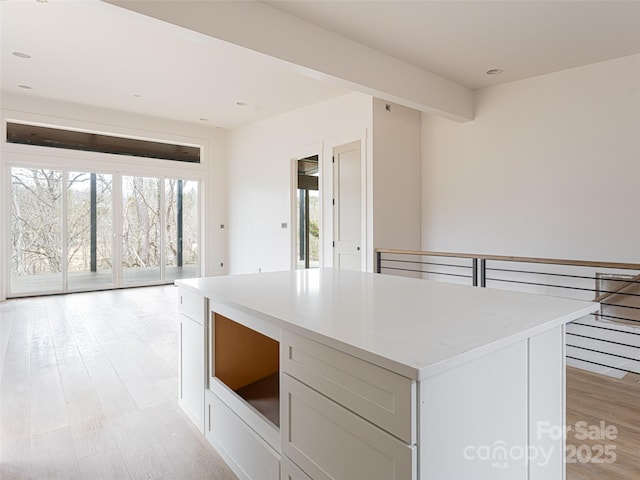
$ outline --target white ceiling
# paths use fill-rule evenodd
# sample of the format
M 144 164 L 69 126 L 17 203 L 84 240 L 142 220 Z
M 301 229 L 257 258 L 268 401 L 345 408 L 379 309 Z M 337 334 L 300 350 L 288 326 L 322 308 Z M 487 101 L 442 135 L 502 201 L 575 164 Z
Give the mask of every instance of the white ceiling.
M 290 1 L 272 0 L 265 3 L 338 34 L 469 88 L 474 89 L 640 53 L 640 1 L 512 0 L 493 1 L 483 0 L 462 1 L 458 0 L 369 1 L 365 0 L 339 1 Z M 505 72 L 497 77 L 486 76 L 486 70 L 499 67 Z
M 39 2 L 0 0 L 1 30 L 0 84 L 3 91 L 50 98 L 229 128 L 347 93 L 343 88 L 299 75 L 259 54 L 95 0 Z M 640 1 L 455 1 L 365 1 L 274 1 L 264 3 L 464 86 L 474 89 L 619 57 L 640 53 Z M 503 75 L 491 77 L 484 72 L 491 68 L 503 68 Z M 17 58 L 12 52 L 31 54 L 31 59 Z M 31 90 L 21 89 L 18 85 L 30 85 Z M 236 106 L 236 101 L 248 104 L 243 107 Z M 304 39 L 291 39 L 303 45 Z
M 92 0 L 50 0 L 46 3 L 30 1 L 0 1 L 1 25 L 1 86 L 4 91 L 25 94 L 227 128 L 269 117 L 280 113 L 345 94 L 348 90 L 285 70 L 268 59 L 239 47 L 146 17 L 115 6 Z M 17 51 L 32 55 L 30 59 L 16 57 L 12 53 Z M 17 85 L 29 85 L 31 90 L 23 90 Z M 246 106 L 237 106 L 235 102 L 244 102 Z

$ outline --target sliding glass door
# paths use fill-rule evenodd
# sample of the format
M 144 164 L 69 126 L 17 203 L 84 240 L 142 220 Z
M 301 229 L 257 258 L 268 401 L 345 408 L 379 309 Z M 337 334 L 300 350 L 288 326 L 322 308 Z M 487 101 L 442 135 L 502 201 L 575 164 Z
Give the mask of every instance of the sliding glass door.
M 160 211 L 161 205 L 160 188 L 161 182 L 159 178 L 122 176 L 122 271 L 123 285 L 133 285 L 154 283 L 161 280 L 160 262 L 161 258 L 161 238 Z
M 199 203 L 198 180 L 134 176 L 65 170 L 11 167 L 9 241 L 10 271 L 9 296 L 16 296 L 102 289 L 115 287 L 169 283 L 176 279 L 199 276 Z
M 69 172 L 67 176 L 67 243 L 67 268 L 68 290 L 75 290 L 93 288 L 97 289 L 110 287 L 114 285 L 113 254 L 113 184 L 111 175 L 81 172 Z
M 13 168 L 10 176 L 11 180 L 10 197 L 11 208 L 10 223 L 10 285 L 11 293 L 20 294 L 29 294 L 63 290 L 63 227 L 62 222 L 63 200 L 63 172 L 59 170 L 43 169 Z
M 198 182 L 178 179 L 166 179 L 165 185 L 165 278 L 172 281 L 177 279 L 197 277 L 199 257 L 198 186 Z

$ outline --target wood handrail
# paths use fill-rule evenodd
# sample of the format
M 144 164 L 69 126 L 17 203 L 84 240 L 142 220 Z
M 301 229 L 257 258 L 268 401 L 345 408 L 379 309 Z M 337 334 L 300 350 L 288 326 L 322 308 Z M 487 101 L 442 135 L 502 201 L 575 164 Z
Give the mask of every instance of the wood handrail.
M 634 263 L 607 262 L 544 258 L 511 256 L 476 254 L 449 252 L 422 251 L 412 250 L 387 249 L 375 249 L 376 253 L 401 254 L 442 257 L 463 258 L 515 262 L 541 264 L 548 264 L 572 266 L 635 270 L 640 270 L 640 264 Z

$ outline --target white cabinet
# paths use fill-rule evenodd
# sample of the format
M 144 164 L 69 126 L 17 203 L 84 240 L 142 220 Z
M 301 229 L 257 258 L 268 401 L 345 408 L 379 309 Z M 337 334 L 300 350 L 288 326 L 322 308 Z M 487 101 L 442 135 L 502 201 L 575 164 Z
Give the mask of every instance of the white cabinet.
M 280 454 L 273 449 L 270 445 L 240 418 L 236 413 L 211 391 L 206 391 L 206 437 L 230 466 L 241 480 L 280 480 Z
M 417 476 L 416 413 L 416 382 L 373 364 L 302 336 L 285 331 L 283 335 L 281 365 L 281 424 L 283 458 L 299 467 L 304 474 L 315 480 L 350 480 L 354 479 L 381 480 L 415 480 Z
M 281 369 L 295 378 L 407 443 L 412 444 L 416 442 L 416 382 L 408 378 L 302 336 L 285 331 L 283 337 Z
M 561 480 L 564 470 L 564 440 L 541 435 L 540 426 L 557 427 L 564 425 L 564 324 L 599 309 L 594 303 L 433 283 L 428 281 L 339 270 L 300 271 L 181 280 L 180 404 L 242 480 Z M 550 457 L 526 459 L 519 452 L 540 453 L 544 450 Z
M 178 372 L 179 404 L 195 425 L 204 433 L 204 394 L 206 383 L 206 343 L 206 325 L 205 321 L 206 315 L 206 302 L 205 297 L 180 289 L 179 294 L 180 327 L 179 332 L 179 367 Z
M 288 458 L 285 456 L 283 456 L 281 462 L 281 480 L 313 480 L 307 475 Z
M 408 445 L 321 394 L 297 381 L 284 373 L 281 378 L 282 386 L 282 411 L 288 413 L 283 418 L 281 429 L 283 435 L 282 442 L 283 453 L 295 463 L 313 480 L 351 480 L 355 479 L 378 480 L 415 480 L 417 476 L 417 450 L 415 445 Z
M 211 301 L 208 328 L 208 388 L 205 393 L 206 412 L 205 433 L 207 440 L 212 444 L 241 480 L 280 480 L 279 384 L 280 332 L 265 322 Z

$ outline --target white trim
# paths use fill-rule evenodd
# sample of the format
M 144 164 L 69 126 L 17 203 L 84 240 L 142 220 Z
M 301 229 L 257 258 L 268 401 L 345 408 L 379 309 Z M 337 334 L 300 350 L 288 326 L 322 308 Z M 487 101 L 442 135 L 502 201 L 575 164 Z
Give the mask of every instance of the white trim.
M 8 284 L 10 275 L 9 246 L 9 233 L 6 226 L 10 221 L 10 196 L 9 189 L 5 189 L 5 184 L 10 176 L 8 173 L 10 166 L 3 162 L 0 165 L 0 219 L 8 219 L 6 220 L 0 220 L 0 302 L 5 301 L 8 288 Z
M 68 207 L 68 189 L 69 169 L 62 169 L 62 176 L 61 192 L 62 200 L 62 210 L 60 220 L 59 218 L 62 238 L 61 247 L 62 284 L 62 292 L 68 292 L 68 263 L 69 259 L 68 240 L 68 220 L 69 216 Z
M 112 177 L 112 230 L 113 234 L 112 249 L 112 264 L 113 268 L 112 277 L 112 285 L 116 288 L 122 285 L 123 281 L 122 264 L 122 217 L 123 213 L 122 206 L 122 175 L 120 171 L 115 171 Z

